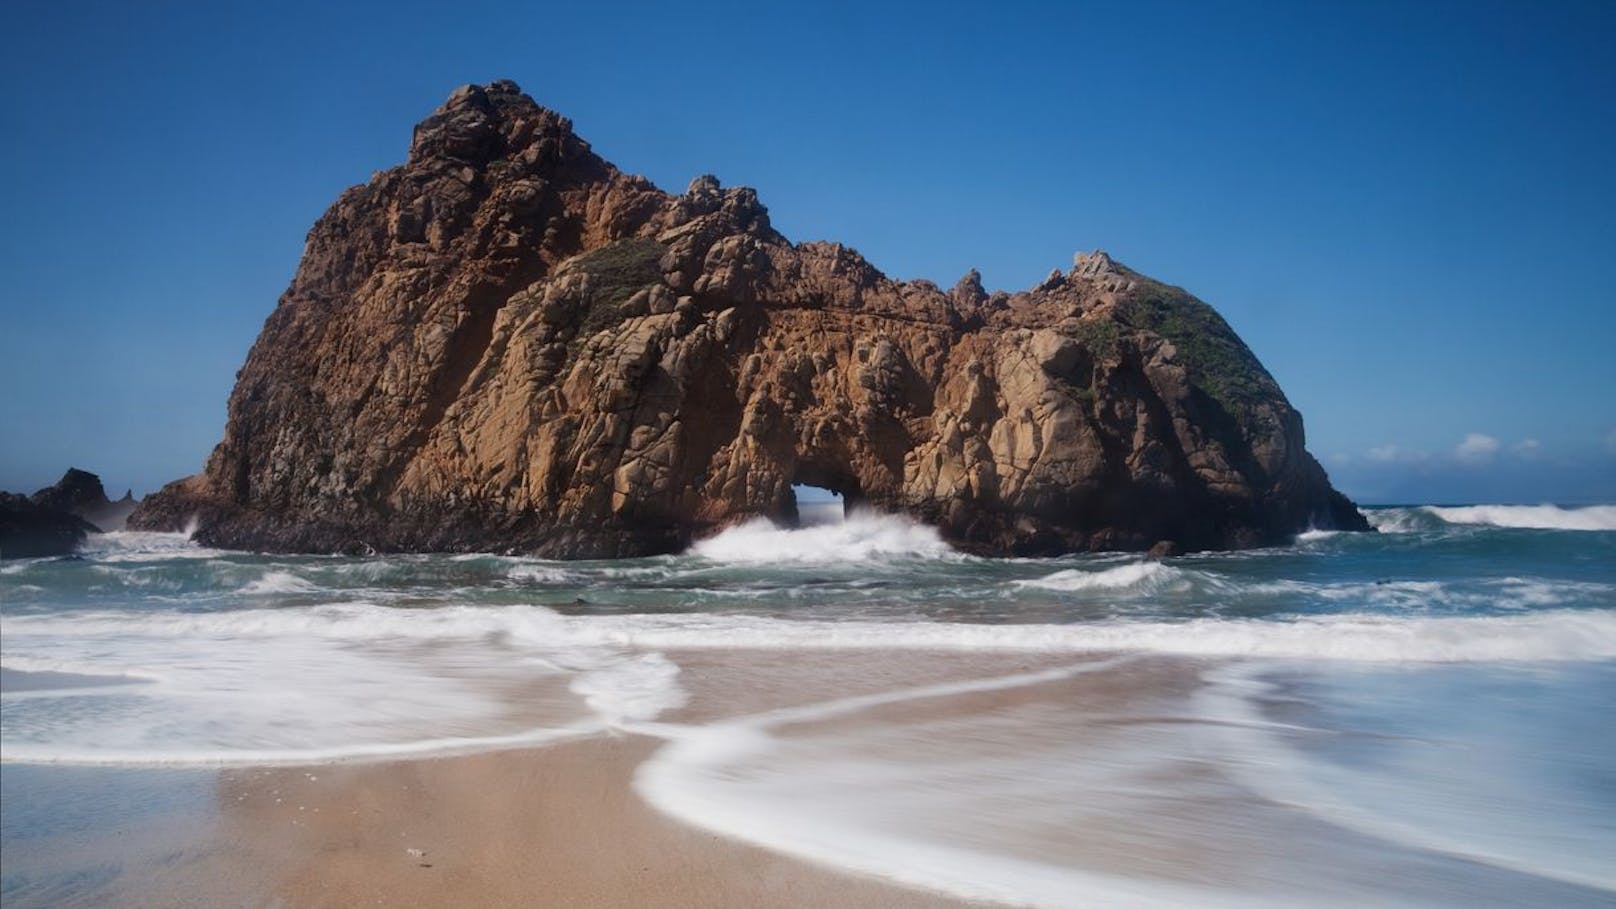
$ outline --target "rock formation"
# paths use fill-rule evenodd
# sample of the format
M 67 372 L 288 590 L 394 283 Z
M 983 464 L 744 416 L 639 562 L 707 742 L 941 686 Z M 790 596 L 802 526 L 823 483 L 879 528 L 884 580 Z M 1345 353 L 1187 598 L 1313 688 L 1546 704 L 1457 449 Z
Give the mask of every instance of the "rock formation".
M 988 293 L 974 271 L 946 291 L 927 281 L 891 281 L 847 246 L 790 242 L 774 230 L 754 191 L 700 176 L 679 196 L 615 169 L 573 132 L 571 123 L 504 82 L 461 88 L 416 129 L 407 162 L 345 192 L 311 230 L 299 269 L 250 353 L 230 400 L 227 431 L 202 472 L 146 499 L 130 526 L 174 530 L 196 517 L 207 545 L 284 551 L 499 550 L 563 557 L 620 557 L 677 551 L 693 539 L 754 515 L 794 519 L 793 483 L 809 483 L 934 525 L 963 549 L 998 554 L 1152 548 L 1162 552 L 1274 544 L 1307 527 L 1368 528 L 1303 447 L 1303 422 L 1253 355 L 1209 306 L 1091 252 L 1024 293 Z
M 70 555 L 86 538 L 87 533 L 97 532 L 97 528 L 67 510 L 42 506 L 19 494 L 0 492 L 0 559 Z
M 122 530 L 129 516 L 138 504 L 128 490 L 122 500 L 110 501 L 97 474 L 70 467 L 59 482 L 38 491 L 32 497 L 33 503 L 45 509 L 65 511 L 77 516 L 94 525 L 99 532 Z

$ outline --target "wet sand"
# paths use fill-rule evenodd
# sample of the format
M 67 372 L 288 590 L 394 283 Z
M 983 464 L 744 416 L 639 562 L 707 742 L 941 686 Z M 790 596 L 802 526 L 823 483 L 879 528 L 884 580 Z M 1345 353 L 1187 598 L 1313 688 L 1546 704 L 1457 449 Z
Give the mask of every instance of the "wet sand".
M 220 778 L 221 849 L 198 867 L 194 906 L 232 903 L 251 894 L 227 892 L 232 881 L 256 887 L 263 868 L 275 868 L 264 903 L 294 906 L 572 906 L 576 907 L 857 906 L 912 907 L 958 904 L 808 865 L 683 826 L 658 814 L 635 795 L 629 781 L 634 767 L 661 743 L 641 737 L 621 736 L 559 745 L 547 749 L 378 765 L 231 772 Z M 178 898 L 177 879 L 150 896 Z
M 1027 656 L 868 652 L 671 652 L 689 702 L 642 727 L 534 748 L 376 763 L 184 770 L 6 765 L 0 768 L 0 901 L 9 909 L 43 906 L 184 907 L 516 906 L 601 907 L 941 907 L 981 905 L 808 861 L 693 826 L 653 808 L 635 788 L 635 773 L 681 730 L 771 711 L 780 743 L 763 761 L 696 768 L 723 777 L 749 819 L 765 825 L 763 843 L 895 793 L 933 845 L 973 850 L 985 835 L 993 852 L 1061 872 L 1041 885 L 1040 904 L 1196 906 L 1392 905 L 1607 906 L 1609 892 L 1539 878 L 1353 832 L 1307 809 L 1261 797 L 1228 771 L 1263 755 L 1220 746 L 1223 734 L 1246 734 L 1228 722 L 1185 712 L 1202 675 L 1195 661 L 1135 657 L 1108 662 Z M 1023 786 L 1019 826 L 1007 828 L 1003 801 L 983 800 L 936 774 L 974 761 Z M 826 758 L 900 775 L 814 780 Z M 843 859 L 896 875 L 891 861 L 842 838 Z M 952 685 L 1021 673 L 1048 678 L 1004 687 Z M 953 863 L 941 875 L 979 884 L 974 865 Z M 782 782 L 766 806 L 743 788 Z M 868 698 L 853 710 L 823 709 L 837 698 Z
M 209 781 L 194 773 L 178 787 L 216 786 L 217 809 L 174 803 L 133 823 L 67 831 L 6 849 L 7 906 L 342 907 L 359 906 L 776 907 L 930 907 L 966 904 L 814 866 L 681 825 L 659 814 L 634 795 L 630 780 L 634 767 L 662 743 L 639 735 L 591 739 L 531 750 L 390 763 L 218 771 Z M 165 790 L 153 797 L 183 803 L 182 794 Z M 61 785 L 87 793 L 83 778 Z
M 665 742 L 650 736 L 618 733 L 529 749 L 390 762 L 205 770 L 6 766 L 5 904 L 10 909 L 36 906 L 191 907 L 507 906 L 610 907 L 945 907 L 971 904 L 804 862 L 682 824 L 649 807 L 632 788 L 634 769 Z M 961 658 L 899 667 L 883 654 L 773 655 L 764 663 L 742 653 L 681 654 L 681 683 L 693 693 L 689 706 L 669 714 L 669 721 L 688 722 L 888 688 L 898 681 L 913 683 L 975 677 L 1005 662 Z M 753 666 L 752 682 L 736 685 L 738 664 Z

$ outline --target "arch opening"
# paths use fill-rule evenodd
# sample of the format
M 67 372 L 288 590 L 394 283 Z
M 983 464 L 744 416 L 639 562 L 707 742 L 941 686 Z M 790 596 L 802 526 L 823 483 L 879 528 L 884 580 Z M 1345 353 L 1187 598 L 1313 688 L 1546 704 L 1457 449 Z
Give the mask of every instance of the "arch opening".
M 840 524 L 847 518 L 847 497 L 837 490 L 803 483 L 794 483 L 791 488 L 797 517 L 795 526 L 806 527 Z

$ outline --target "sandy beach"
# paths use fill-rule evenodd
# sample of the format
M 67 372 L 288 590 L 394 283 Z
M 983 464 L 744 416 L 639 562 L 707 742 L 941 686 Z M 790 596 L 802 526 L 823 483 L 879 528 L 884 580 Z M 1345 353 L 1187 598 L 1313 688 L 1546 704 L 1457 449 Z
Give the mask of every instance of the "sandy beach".
M 1543 876 L 1515 873 L 1507 862 L 1365 827 L 1328 797 L 1274 784 L 1304 752 L 1274 752 L 1260 742 L 1265 721 L 1221 712 L 1204 687 L 1219 663 L 1134 654 L 1052 655 L 871 650 L 716 650 L 669 650 L 684 702 L 658 716 L 543 746 L 382 761 L 182 769 L 4 764 L 4 903 L 8 908 L 76 906 L 151 907 L 548 906 L 569 907 L 938 907 L 974 905 L 1349 906 L 1381 897 L 1408 905 L 1599 906 L 1606 894 L 1546 865 Z M 1270 702 L 1282 710 L 1292 696 L 1276 687 Z M 1292 744 L 1322 742 L 1316 729 Z
M 948 907 L 967 903 L 816 865 L 687 826 L 652 809 L 633 789 L 634 770 L 665 743 L 652 736 L 618 732 L 537 748 L 388 762 L 206 770 L 5 766 L 7 789 L 27 792 L 28 815 L 7 812 L 12 829 L 43 825 L 36 835 L 9 836 L 5 864 L 31 871 L 5 895 L 7 906 L 221 907 L 473 906 L 664 907 Z M 900 679 L 914 685 L 977 677 L 992 664 L 965 657 L 896 663 L 881 653 L 755 656 L 685 654 L 681 680 L 692 693 L 690 704 L 670 717 L 679 723 L 821 700 L 829 686 L 842 695 L 880 691 Z M 736 686 L 734 668 L 749 663 L 761 669 Z M 57 823 L 78 813 L 83 823 Z
M 952 906 L 947 900 L 829 871 L 682 826 L 649 809 L 630 789 L 631 770 L 659 743 L 642 737 L 622 736 L 565 744 L 545 749 L 377 765 L 228 772 L 220 776 L 220 838 L 207 857 L 152 888 L 133 888 L 127 905 L 447 906 L 704 907 L 727 906 Z
M 212 907 L 227 906 L 470 906 L 667 907 L 820 906 L 922 907 L 965 904 L 820 868 L 686 827 L 649 809 L 630 789 L 631 770 L 660 743 L 643 737 L 622 735 L 522 751 L 392 763 L 221 771 L 192 785 L 217 787 L 217 810 L 177 811 L 161 823 L 31 843 L 14 858 L 46 869 L 36 886 L 8 895 L 7 906 L 59 905 Z

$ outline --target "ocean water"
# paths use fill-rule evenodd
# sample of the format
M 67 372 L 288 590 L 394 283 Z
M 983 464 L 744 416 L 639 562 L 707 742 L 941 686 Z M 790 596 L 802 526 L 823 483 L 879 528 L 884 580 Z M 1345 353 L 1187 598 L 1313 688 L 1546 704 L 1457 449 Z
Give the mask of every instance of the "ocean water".
M 569 563 L 500 556 L 283 557 L 206 550 L 177 535 L 122 533 L 95 537 L 79 558 L 0 563 L 0 760 L 38 774 L 63 765 L 177 769 L 382 759 L 516 747 L 602 734 L 644 734 L 666 741 L 634 780 L 646 801 L 686 823 L 818 862 L 956 896 L 1028 906 L 1616 905 L 1616 507 L 1372 508 L 1378 535 L 1306 533 L 1290 547 L 1150 562 L 1122 555 L 1000 561 L 956 554 L 927 527 L 873 514 L 791 531 L 753 522 L 667 558 Z M 15 820 L 29 812 L 14 787 L 4 809 Z

